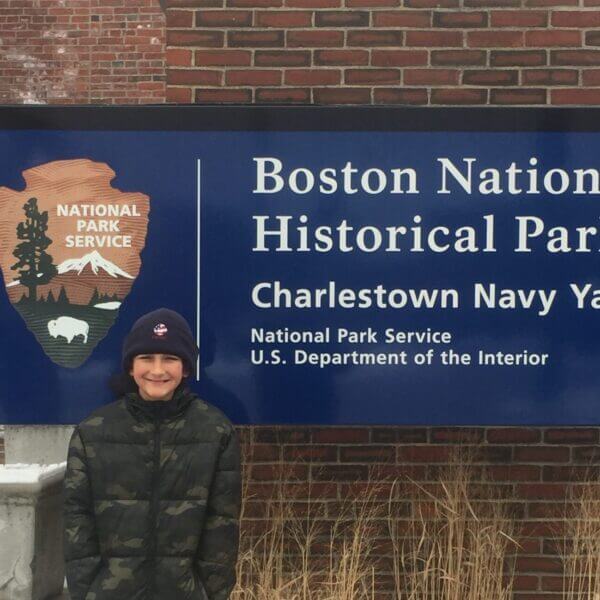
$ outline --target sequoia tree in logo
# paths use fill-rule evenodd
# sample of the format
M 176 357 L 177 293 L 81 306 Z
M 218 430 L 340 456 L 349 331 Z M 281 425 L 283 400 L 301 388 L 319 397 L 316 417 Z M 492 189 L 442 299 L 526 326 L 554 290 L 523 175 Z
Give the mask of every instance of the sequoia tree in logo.
M 111 186 L 116 173 L 106 164 L 83 159 L 51 162 L 25 171 L 23 175 L 26 185 L 22 192 L 0 187 L 0 264 L 10 302 L 21 315 L 49 357 L 60 366 L 76 367 L 85 361 L 112 325 L 139 272 L 141 264 L 140 253 L 144 246 L 148 221 L 149 197 L 139 192 L 123 192 Z

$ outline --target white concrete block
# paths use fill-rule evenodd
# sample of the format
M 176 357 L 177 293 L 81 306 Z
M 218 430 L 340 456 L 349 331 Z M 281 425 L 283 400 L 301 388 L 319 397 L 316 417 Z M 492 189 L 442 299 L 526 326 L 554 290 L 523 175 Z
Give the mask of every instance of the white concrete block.
M 64 567 L 62 545 L 62 485 L 66 462 L 52 465 L 19 464 L 0 466 L 0 572 L 0 600 L 42 600 L 62 592 L 64 577 Z
M 44 465 L 59 463 L 66 460 L 69 441 L 74 428 L 72 425 L 6 425 L 4 433 L 5 447 L 5 464 L 24 463 L 40 464 Z

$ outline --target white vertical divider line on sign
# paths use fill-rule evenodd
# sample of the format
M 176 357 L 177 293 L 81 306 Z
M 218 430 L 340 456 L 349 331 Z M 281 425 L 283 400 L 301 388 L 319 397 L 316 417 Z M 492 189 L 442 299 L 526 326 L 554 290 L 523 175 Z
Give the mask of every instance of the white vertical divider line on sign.
M 196 236 L 197 240 L 196 265 L 197 282 L 196 297 L 196 344 L 199 349 L 200 343 L 200 297 L 201 285 L 200 280 L 201 276 L 200 271 L 200 253 L 201 231 L 201 160 L 197 159 L 196 163 L 197 177 L 197 231 Z M 200 377 L 200 355 L 198 354 L 196 365 L 196 381 L 198 381 Z

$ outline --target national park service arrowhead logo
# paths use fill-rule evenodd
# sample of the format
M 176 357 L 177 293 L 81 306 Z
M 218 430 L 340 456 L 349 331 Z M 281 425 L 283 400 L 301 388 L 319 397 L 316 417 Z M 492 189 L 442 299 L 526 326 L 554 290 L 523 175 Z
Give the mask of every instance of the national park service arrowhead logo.
M 140 255 L 145 243 L 149 209 L 149 197 L 139 192 L 123 192 L 111 186 L 116 173 L 106 164 L 83 159 L 50 162 L 24 171 L 25 188 L 22 192 L 0 186 L 0 264 L 9 300 L 23 318 L 51 360 L 62 366 L 74 368 L 82 364 L 111 327 L 140 270 L 141 262 Z

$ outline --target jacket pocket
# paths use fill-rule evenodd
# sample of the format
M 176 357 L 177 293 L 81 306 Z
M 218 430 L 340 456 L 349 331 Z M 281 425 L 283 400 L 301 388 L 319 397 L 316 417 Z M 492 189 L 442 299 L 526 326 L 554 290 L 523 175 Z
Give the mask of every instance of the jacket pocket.
M 194 568 L 193 573 L 195 582 L 195 586 L 198 593 L 195 597 L 199 600 L 208 600 L 208 596 L 205 589 L 204 585 L 200 577 L 198 572 Z
M 106 565 L 105 567 L 104 561 L 96 574 L 85 596 L 85 600 L 99 600 L 100 598 L 98 592 L 100 588 L 100 583 L 103 577 L 106 570 Z

